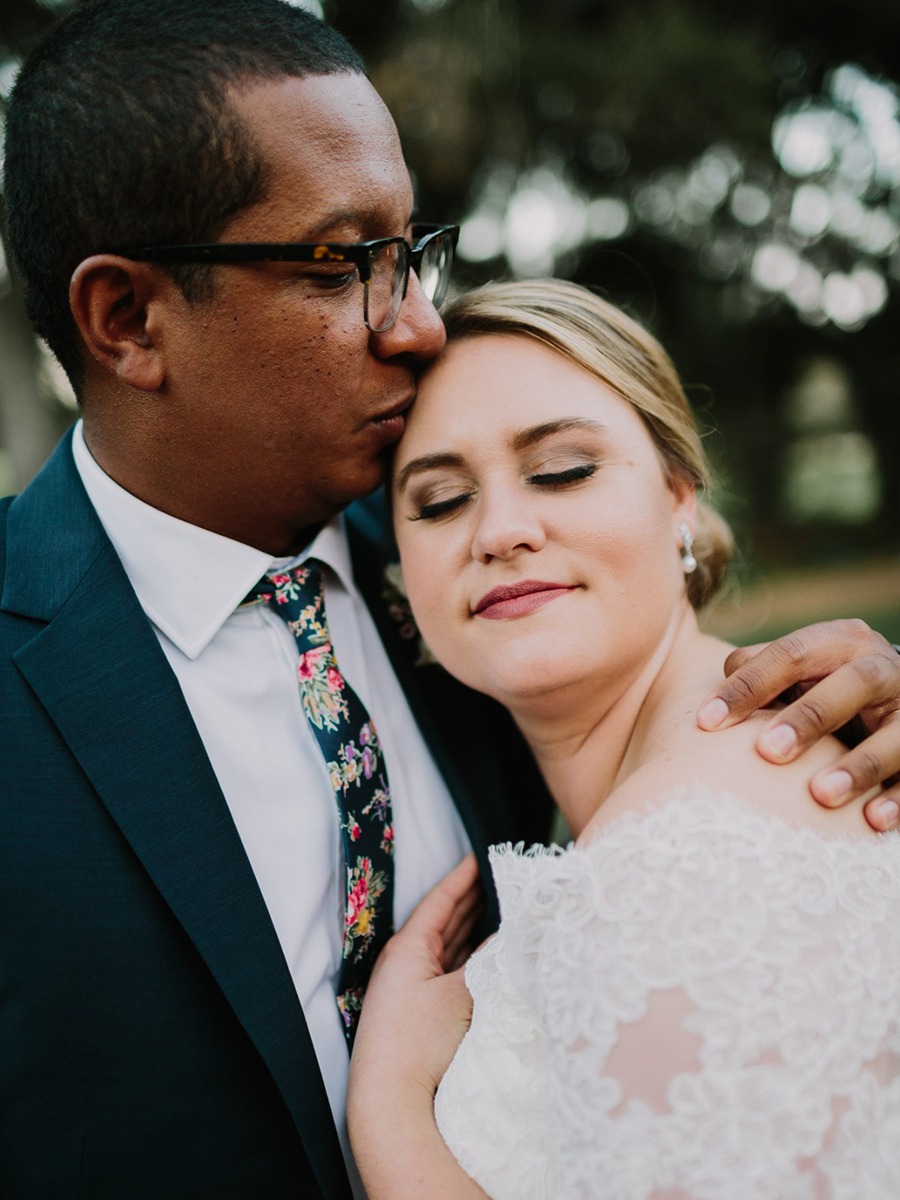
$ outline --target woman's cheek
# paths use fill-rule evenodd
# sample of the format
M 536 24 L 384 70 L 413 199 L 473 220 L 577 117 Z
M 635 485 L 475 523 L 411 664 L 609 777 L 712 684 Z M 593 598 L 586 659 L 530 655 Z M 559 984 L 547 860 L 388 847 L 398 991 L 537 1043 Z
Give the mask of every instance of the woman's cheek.
M 406 555 L 411 568 L 404 563 L 404 580 L 408 598 L 419 633 L 429 649 L 440 662 L 445 663 L 454 655 L 454 633 L 456 625 L 453 619 L 450 582 L 436 557 L 417 553 Z
M 429 566 L 431 557 L 426 546 L 417 546 L 410 538 L 399 542 L 403 581 L 409 603 L 419 630 L 424 635 L 425 626 L 432 624 L 431 616 L 435 604 L 439 602 L 440 590 L 436 585 L 433 573 Z

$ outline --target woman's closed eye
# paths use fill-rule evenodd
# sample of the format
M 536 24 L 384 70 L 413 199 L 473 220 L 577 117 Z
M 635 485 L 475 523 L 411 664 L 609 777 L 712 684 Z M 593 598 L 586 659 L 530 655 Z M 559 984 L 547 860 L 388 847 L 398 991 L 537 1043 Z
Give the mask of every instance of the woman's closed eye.
M 551 489 L 565 487 L 588 479 L 596 473 L 599 465 L 595 462 L 585 462 L 556 470 L 543 470 L 530 473 L 527 478 L 530 484 Z
M 429 487 L 420 495 L 412 497 L 413 513 L 408 519 L 432 521 L 451 516 L 463 509 L 475 496 L 477 490 L 471 486 L 452 485 Z M 530 470 L 521 477 L 527 485 L 550 491 L 561 490 L 575 486 L 591 478 L 598 471 L 598 463 L 594 461 L 584 461 L 552 469 L 549 463 L 539 470 Z
M 462 508 L 472 497 L 473 493 L 469 491 L 456 491 L 451 494 L 424 498 L 414 503 L 414 512 L 408 519 L 413 520 L 437 520 L 444 516 L 448 516 Z

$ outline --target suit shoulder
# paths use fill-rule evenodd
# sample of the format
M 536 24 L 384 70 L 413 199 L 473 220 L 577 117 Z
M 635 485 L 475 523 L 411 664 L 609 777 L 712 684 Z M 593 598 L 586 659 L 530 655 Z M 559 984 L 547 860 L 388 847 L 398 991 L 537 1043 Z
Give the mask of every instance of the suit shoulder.
M 15 496 L 0 498 L 0 597 L 2 597 L 4 586 L 6 570 L 6 551 L 8 531 L 8 515 L 10 506 Z

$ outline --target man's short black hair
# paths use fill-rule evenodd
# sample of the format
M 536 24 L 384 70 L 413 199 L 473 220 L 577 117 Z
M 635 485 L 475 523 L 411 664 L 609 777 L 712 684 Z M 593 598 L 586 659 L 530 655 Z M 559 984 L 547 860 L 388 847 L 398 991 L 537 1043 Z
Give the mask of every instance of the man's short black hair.
M 230 218 L 263 197 L 267 180 L 257 148 L 227 100 L 228 89 L 245 83 L 294 76 L 365 73 L 365 65 L 343 36 L 307 11 L 280 0 L 90 0 L 61 21 L 25 62 L 11 94 L 7 116 L 4 176 L 10 249 L 24 279 L 28 312 L 39 334 L 49 343 L 79 392 L 82 373 L 78 334 L 68 304 L 69 281 L 76 266 L 87 256 L 117 247 L 213 241 Z M 208 268 L 176 267 L 171 271 L 190 300 L 209 293 Z

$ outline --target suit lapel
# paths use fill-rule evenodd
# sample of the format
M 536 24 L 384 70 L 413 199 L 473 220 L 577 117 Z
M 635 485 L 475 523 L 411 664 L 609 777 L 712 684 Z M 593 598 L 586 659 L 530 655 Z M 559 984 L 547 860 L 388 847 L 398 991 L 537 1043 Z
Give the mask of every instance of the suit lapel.
M 40 477 L 10 507 L 8 568 L 3 607 L 47 623 L 15 655 L 16 662 L 137 857 L 200 953 L 280 1088 L 326 1196 L 347 1195 L 346 1177 L 327 1099 L 301 1009 L 269 915 L 217 781 L 178 684 L 76 474 L 67 438 Z M 59 513 L 65 513 L 65 542 L 60 542 Z

